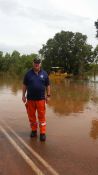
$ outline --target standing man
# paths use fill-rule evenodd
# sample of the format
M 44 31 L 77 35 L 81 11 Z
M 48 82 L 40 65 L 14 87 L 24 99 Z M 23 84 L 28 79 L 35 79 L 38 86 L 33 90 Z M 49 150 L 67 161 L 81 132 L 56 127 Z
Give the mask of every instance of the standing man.
M 41 60 L 39 58 L 35 58 L 33 62 L 33 68 L 26 73 L 24 77 L 23 83 L 22 98 L 23 101 L 26 105 L 27 112 L 31 128 L 31 132 L 30 137 L 36 137 L 37 135 L 37 119 L 36 112 L 37 110 L 39 124 L 40 130 L 40 141 L 45 141 L 46 139 L 46 120 L 45 113 L 46 111 L 45 106 L 45 102 L 48 102 L 50 98 L 50 84 L 48 75 L 45 71 L 41 69 Z

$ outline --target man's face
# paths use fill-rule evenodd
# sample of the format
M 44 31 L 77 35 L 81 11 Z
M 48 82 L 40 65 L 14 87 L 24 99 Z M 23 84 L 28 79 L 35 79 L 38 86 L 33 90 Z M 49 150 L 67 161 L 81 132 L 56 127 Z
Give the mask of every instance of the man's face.
M 33 66 L 35 71 L 39 71 L 41 67 L 41 63 L 33 63 Z

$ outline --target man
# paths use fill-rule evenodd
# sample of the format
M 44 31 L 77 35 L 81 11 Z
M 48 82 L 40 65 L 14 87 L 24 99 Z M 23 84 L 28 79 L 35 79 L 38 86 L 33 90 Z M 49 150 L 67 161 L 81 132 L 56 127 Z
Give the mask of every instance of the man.
M 23 86 L 22 99 L 26 106 L 28 116 L 31 127 L 31 137 L 36 137 L 37 135 L 37 123 L 36 110 L 38 114 L 38 118 L 40 130 L 40 141 L 45 141 L 46 139 L 46 122 L 45 111 L 46 113 L 45 106 L 45 102 L 48 102 L 50 97 L 50 84 L 48 75 L 45 71 L 41 69 L 41 60 L 39 58 L 35 58 L 33 62 L 33 68 L 27 72 L 25 76 L 24 75 Z

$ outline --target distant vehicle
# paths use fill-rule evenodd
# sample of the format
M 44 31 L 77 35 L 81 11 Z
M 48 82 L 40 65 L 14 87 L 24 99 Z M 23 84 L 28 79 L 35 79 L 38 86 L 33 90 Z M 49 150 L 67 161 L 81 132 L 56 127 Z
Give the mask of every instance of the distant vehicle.
M 49 76 L 51 77 L 49 78 L 68 78 L 69 76 L 70 75 L 66 72 L 64 72 L 64 67 L 51 67 L 51 71 Z

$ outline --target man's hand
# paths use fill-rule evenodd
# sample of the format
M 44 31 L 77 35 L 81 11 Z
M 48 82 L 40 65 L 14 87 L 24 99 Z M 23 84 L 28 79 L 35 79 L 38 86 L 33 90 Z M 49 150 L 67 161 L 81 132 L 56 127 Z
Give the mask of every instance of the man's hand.
M 25 104 L 26 102 L 26 97 L 24 96 L 22 96 L 22 100 Z
M 22 100 L 25 104 L 26 103 L 26 99 L 27 100 L 25 96 L 27 89 L 26 85 L 23 84 L 22 91 Z
M 50 100 L 50 96 L 47 96 L 46 98 L 46 102 L 47 104 Z

